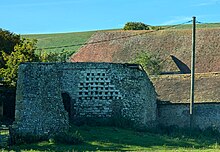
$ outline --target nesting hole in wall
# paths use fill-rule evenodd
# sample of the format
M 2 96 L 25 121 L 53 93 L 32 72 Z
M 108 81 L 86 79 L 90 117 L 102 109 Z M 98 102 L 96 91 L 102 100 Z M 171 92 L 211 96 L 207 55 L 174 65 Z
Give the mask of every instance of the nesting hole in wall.
M 91 72 L 83 73 L 83 76 L 81 81 L 79 87 L 78 99 L 81 100 L 97 100 L 95 99 L 102 100 L 122 99 L 118 97 L 121 97 L 119 90 L 116 90 L 114 85 L 111 85 L 110 80 L 104 71 L 97 71 L 95 72 Z

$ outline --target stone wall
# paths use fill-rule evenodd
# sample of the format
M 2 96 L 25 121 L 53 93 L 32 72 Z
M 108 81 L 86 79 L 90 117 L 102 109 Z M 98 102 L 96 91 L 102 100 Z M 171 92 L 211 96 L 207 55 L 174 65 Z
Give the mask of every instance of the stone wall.
M 73 121 L 84 118 L 103 118 L 107 119 L 112 117 L 116 114 L 126 118 L 138 126 L 148 126 L 156 121 L 156 94 L 153 86 L 146 73 L 138 65 L 124 64 L 100 63 L 26 63 L 20 65 L 19 70 L 17 89 L 16 106 L 15 121 L 13 127 L 18 132 L 25 133 L 32 133 L 42 135 L 47 134 L 51 134 L 68 129 L 68 118 Z
M 158 123 L 163 125 L 166 126 L 170 126 L 189 127 L 190 125 L 189 108 L 189 104 L 183 103 L 181 104 L 158 104 Z M 193 126 L 197 128 L 203 129 L 211 127 L 220 131 L 220 104 L 218 103 L 196 103 L 194 106 Z
M 16 133 L 23 134 L 30 134 L 42 136 L 46 135 L 50 135 L 56 133 L 64 131 L 68 128 L 68 115 L 64 108 L 61 97 L 61 90 L 59 89 L 61 85 L 60 76 L 57 71 L 57 67 L 52 64 L 47 64 L 46 66 L 43 64 L 27 64 L 29 63 L 20 65 L 18 75 L 17 87 L 16 96 L 15 121 L 13 125 L 13 129 Z

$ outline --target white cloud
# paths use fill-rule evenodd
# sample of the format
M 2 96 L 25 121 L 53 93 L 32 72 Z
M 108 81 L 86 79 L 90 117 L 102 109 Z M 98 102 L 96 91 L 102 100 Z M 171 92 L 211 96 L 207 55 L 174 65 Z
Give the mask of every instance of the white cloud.
M 210 1 L 207 0 L 202 2 L 201 2 L 194 5 L 193 6 L 201 7 L 199 6 L 203 7 L 201 6 L 207 6 L 219 4 L 220 0 L 208 0 Z

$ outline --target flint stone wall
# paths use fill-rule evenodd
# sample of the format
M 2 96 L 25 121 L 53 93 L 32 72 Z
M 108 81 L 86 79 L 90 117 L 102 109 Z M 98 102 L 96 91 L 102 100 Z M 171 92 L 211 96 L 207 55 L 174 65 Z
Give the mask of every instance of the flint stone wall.
M 177 126 L 183 128 L 188 128 L 191 126 L 190 125 L 189 104 L 185 103 L 178 103 L 174 104 L 173 103 L 169 104 L 158 104 L 158 123 L 163 125 L 164 126 Z M 216 130 L 220 131 L 220 104 L 218 103 L 195 103 L 194 106 L 194 110 L 193 123 L 193 127 L 202 129 L 211 128 L 218 129 Z
M 139 65 L 104 63 L 25 63 L 20 65 L 19 70 L 17 87 L 15 121 L 13 127 L 16 132 L 25 133 L 30 133 L 39 135 L 52 134 L 63 131 L 68 129 L 69 119 L 73 121 L 77 119 L 86 118 L 103 118 L 107 119 L 119 114 L 124 117 L 135 123 L 137 127 L 142 126 L 149 126 L 156 122 L 156 94 L 153 86 L 146 73 L 137 66 Z

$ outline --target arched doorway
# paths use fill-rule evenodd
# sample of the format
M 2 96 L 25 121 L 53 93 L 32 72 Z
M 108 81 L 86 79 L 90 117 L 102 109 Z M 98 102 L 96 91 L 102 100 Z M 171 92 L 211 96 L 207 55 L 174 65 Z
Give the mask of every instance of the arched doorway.
M 65 110 L 68 112 L 69 119 L 71 115 L 71 98 L 68 93 L 65 92 L 61 94 L 62 96 L 62 98 Z

